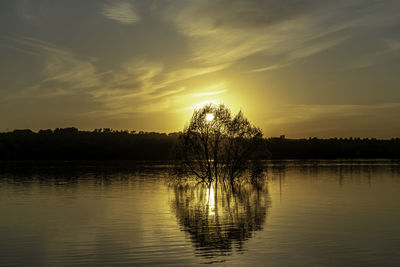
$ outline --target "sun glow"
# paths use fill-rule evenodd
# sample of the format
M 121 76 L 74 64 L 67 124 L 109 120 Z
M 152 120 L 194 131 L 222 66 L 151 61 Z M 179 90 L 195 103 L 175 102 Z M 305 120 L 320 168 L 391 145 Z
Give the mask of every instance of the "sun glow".
M 175 103 L 177 107 L 176 111 L 180 111 L 182 124 L 190 120 L 192 115 L 194 111 L 199 110 L 203 108 L 208 105 L 218 106 L 222 104 L 230 108 L 233 113 L 237 113 L 245 104 L 242 97 L 237 96 L 234 92 L 230 90 L 225 82 L 221 82 L 205 86 L 199 86 L 195 88 L 187 88 L 184 90 L 189 92 L 180 94 L 181 92 L 176 96 Z M 205 122 L 213 122 L 216 118 L 214 113 L 213 116 L 205 114 L 203 118 Z
M 211 121 L 214 119 L 214 114 L 210 113 L 206 114 L 206 118 L 205 116 L 206 121 L 210 122 Z

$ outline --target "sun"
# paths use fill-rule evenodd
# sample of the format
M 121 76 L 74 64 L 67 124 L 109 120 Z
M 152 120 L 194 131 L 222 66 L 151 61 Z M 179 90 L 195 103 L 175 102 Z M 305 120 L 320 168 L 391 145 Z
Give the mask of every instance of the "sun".
M 211 121 L 214 119 L 214 115 L 211 113 L 206 114 L 206 118 L 205 116 L 206 121 L 210 122 Z

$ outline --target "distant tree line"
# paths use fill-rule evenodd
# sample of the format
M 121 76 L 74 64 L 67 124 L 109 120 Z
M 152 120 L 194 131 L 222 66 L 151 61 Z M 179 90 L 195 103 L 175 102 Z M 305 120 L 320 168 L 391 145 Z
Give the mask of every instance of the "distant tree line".
M 118 131 L 108 128 L 91 131 L 80 131 L 75 127 L 69 128 L 58 128 L 54 130 L 42 130 L 35 132 L 28 130 L 15 130 L 11 132 L 0 133 L 0 160 L 170 160 L 174 158 L 173 151 L 181 133 L 173 133 L 169 134 L 152 132 Z M 321 139 L 317 138 L 301 139 L 288 139 L 283 137 L 277 138 L 263 138 L 263 146 L 267 150 L 264 154 L 264 159 L 323 159 L 346 158 L 400 158 L 400 138 L 394 138 L 390 140 L 350 138 L 339 138 Z
M 76 128 L 73 127 L 69 128 L 58 128 L 54 130 L 41 130 L 37 133 L 30 130 L 16 130 L 6 133 L 0 133 L 0 159 L 5 160 L 104 160 L 120 160 L 124 159 L 135 160 L 164 160 L 169 158 L 169 154 L 175 142 L 178 138 L 178 134 L 167 134 L 151 132 L 118 131 L 107 128 L 90 131 L 80 131 Z

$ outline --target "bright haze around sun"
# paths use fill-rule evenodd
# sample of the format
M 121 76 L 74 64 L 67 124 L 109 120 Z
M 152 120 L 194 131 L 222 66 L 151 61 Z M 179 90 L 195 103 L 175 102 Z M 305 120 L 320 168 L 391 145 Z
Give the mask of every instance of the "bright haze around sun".
M 235 113 L 241 109 L 251 122 L 262 128 L 265 136 L 277 136 L 284 134 L 291 138 L 316 137 L 369 137 L 388 138 L 400 136 L 400 30 L 400 1 L 349 0 L 329 1 L 305 0 L 176 0 L 57 1 L 43 0 L 4 0 L 0 4 L 0 131 L 29 128 L 33 130 L 74 126 L 84 130 L 105 128 L 167 132 L 181 131 L 190 117 L 193 109 L 206 103 L 223 103 Z

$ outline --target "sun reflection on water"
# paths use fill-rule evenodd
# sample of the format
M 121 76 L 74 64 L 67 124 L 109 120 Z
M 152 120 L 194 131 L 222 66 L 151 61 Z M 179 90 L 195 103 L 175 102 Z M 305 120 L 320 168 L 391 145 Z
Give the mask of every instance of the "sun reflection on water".
M 212 186 L 210 186 L 207 193 L 207 206 L 208 214 L 213 216 L 214 214 L 215 216 L 215 198 L 214 187 Z
M 238 184 L 231 188 L 228 184 L 217 183 L 219 185 L 182 183 L 178 183 L 170 185 L 174 188 L 174 194 L 175 198 L 171 201 L 171 206 L 176 215 L 178 222 L 184 231 L 188 233 L 195 247 L 195 254 L 208 259 L 207 263 L 213 262 L 215 257 L 232 255 L 232 253 L 240 252 L 246 250 L 245 245 L 246 241 L 252 237 L 254 232 L 262 229 L 267 217 L 267 211 L 269 207 L 269 197 L 266 184 L 257 186 L 249 183 Z

